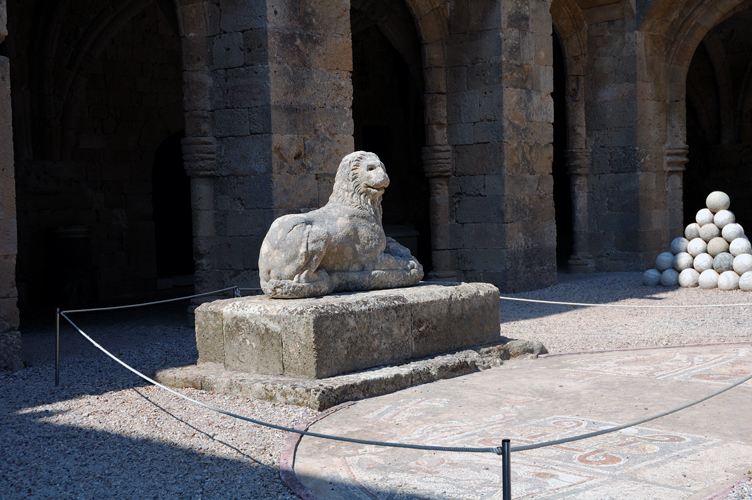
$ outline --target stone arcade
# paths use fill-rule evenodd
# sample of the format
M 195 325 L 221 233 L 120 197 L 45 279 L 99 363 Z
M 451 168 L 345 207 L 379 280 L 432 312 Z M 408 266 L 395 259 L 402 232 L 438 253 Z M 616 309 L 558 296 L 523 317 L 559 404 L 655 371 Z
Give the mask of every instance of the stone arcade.
M 488 282 L 509 293 L 554 284 L 557 271 L 645 270 L 693 218 L 708 190 L 723 190 L 734 200 L 737 219 L 752 220 L 748 165 L 752 164 L 752 79 L 745 76 L 752 51 L 751 0 L 0 0 L 0 368 L 20 368 L 19 311 L 48 311 L 66 298 L 81 304 L 183 294 L 259 284 L 258 257 L 265 232 L 275 218 L 319 208 L 330 195 L 337 168 L 329 161 L 356 150 L 372 150 L 389 166 L 392 185 L 383 205 L 387 235 L 410 234 L 410 245 L 429 279 Z

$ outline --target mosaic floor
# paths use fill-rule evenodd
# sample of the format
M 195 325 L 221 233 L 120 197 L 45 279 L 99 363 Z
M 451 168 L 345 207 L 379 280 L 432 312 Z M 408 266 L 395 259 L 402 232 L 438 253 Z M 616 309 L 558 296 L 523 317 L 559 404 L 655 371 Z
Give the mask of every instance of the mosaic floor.
M 636 420 L 709 393 L 752 372 L 752 346 L 709 350 L 661 350 L 564 357 L 526 362 L 531 369 L 492 370 L 357 403 L 320 421 L 311 430 L 410 443 L 449 446 L 499 446 L 503 438 L 511 438 L 513 446 L 573 436 Z M 671 417 L 604 436 L 512 455 L 513 498 L 548 499 L 696 499 L 752 468 L 752 420 L 742 415 L 752 410 L 752 383 L 715 398 L 716 406 L 686 410 L 694 413 L 675 420 Z M 340 444 L 304 438 L 297 453 L 295 472 L 317 498 L 384 499 L 502 499 L 501 458 L 492 454 L 442 453 Z M 563 392 L 565 403 L 551 399 L 556 385 Z M 601 393 L 610 386 L 619 392 L 606 401 Z M 714 426 L 726 428 L 722 433 L 713 433 Z M 611 411 L 622 399 L 625 407 Z M 504 387 L 504 395 L 490 394 Z

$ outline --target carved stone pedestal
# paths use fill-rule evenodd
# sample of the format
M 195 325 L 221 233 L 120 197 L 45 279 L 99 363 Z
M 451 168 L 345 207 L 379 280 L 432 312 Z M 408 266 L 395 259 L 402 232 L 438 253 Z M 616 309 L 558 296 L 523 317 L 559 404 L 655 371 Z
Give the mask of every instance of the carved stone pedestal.
M 499 340 L 499 291 L 491 284 L 475 283 L 451 285 L 420 285 L 414 287 L 332 295 L 316 298 L 288 300 L 260 296 L 215 301 L 198 307 L 195 312 L 199 364 L 209 362 L 222 365 L 225 369 L 252 373 L 310 378 L 323 378 L 458 350 Z

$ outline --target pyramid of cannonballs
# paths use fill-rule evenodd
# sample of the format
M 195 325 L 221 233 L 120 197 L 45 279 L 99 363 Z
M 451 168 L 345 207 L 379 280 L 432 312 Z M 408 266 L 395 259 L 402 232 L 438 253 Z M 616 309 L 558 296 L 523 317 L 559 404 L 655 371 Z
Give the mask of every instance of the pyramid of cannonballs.
M 722 290 L 740 289 L 752 292 L 752 246 L 741 225 L 736 223 L 734 214 L 728 210 L 731 202 L 727 194 L 716 190 L 707 196 L 706 207 L 697 212 L 696 223 L 689 224 L 685 230 L 685 237 L 674 238 L 670 246 L 670 252 L 661 253 L 656 260 L 656 269 L 650 269 L 644 273 L 642 284 L 652 286 L 660 284 L 664 286 L 699 287 L 705 289 L 718 288 Z

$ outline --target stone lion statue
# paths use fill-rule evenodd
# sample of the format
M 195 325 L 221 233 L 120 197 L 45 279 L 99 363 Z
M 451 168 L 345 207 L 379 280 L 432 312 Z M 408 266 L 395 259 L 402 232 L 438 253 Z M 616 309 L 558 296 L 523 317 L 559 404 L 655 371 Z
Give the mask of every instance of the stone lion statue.
M 259 264 L 261 286 L 266 295 L 277 298 L 298 298 L 320 296 L 339 291 L 368 290 L 412 286 L 423 278 L 423 268 L 405 247 L 385 235 L 382 225 L 382 196 L 390 181 L 384 166 L 377 155 L 359 150 L 344 157 L 338 168 L 332 194 L 325 207 L 303 214 L 292 214 L 278 218 L 271 226 L 261 246 Z

